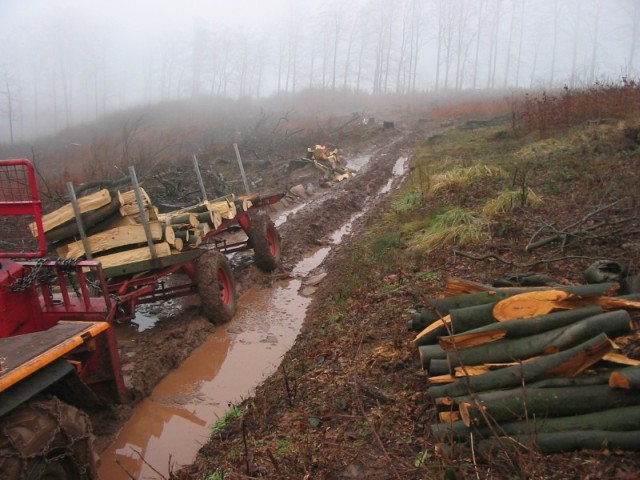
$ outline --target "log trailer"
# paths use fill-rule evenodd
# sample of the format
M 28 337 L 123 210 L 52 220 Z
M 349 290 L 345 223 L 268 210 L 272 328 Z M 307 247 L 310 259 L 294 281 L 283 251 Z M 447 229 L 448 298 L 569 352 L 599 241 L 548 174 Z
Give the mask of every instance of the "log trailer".
M 27 159 L 0 161 L 0 479 L 97 479 L 96 454 L 93 449 L 91 423 L 87 412 L 128 401 L 123 379 L 114 323 L 134 319 L 136 305 L 200 293 L 203 312 L 214 324 L 229 321 L 235 312 L 236 294 L 232 273 L 226 254 L 253 249 L 255 261 L 262 270 L 274 270 L 280 257 L 280 236 L 268 216 L 261 208 L 277 202 L 284 194 L 251 198 L 252 206 L 208 233 L 204 242 L 198 247 L 172 255 L 104 269 L 99 261 L 47 259 L 47 244 L 42 224 L 42 206 L 38 195 L 34 168 Z M 163 279 L 174 273 L 185 273 L 188 283 L 167 286 Z M 221 240 L 222 234 L 243 229 L 247 239 L 233 242 Z

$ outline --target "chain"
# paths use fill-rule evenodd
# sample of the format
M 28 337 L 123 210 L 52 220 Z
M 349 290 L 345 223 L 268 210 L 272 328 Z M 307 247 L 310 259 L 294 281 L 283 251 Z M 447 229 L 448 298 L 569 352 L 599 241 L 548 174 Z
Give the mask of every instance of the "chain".
M 12 278 L 12 282 L 8 287 L 12 293 L 17 293 L 26 291 L 33 285 L 37 283 L 44 283 L 51 284 L 55 278 L 55 273 L 50 271 L 45 271 L 41 273 L 42 266 L 47 262 L 47 259 L 39 259 L 31 270 L 30 273 L 19 278 Z
M 17 278 L 13 278 L 11 283 L 8 288 L 13 293 L 19 293 L 27 290 L 36 284 L 45 284 L 50 285 L 54 283 L 57 278 L 55 271 L 52 269 L 42 269 L 48 259 L 44 258 L 38 260 L 27 275 Z M 58 258 L 55 262 L 65 274 L 68 281 L 77 297 L 80 297 L 80 291 L 72 276 L 78 260 L 74 259 L 64 259 Z
M 73 258 L 67 259 L 58 258 L 56 261 L 56 264 L 61 267 L 62 270 L 65 274 L 68 283 L 72 288 L 77 298 L 80 298 L 81 294 L 78 286 L 74 280 L 73 275 L 72 275 L 75 270 L 78 260 Z

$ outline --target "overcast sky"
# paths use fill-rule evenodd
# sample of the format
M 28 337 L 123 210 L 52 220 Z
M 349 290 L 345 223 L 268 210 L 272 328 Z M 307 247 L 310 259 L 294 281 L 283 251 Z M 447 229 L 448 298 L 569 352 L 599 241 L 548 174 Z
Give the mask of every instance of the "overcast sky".
M 310 87 L 335 90 L 341 88 L 358 89 L 373 93 L 406 93 L 414 91 L 541 88 L 585 85 L 596 80 L 617 81 L 625 75 L 638 77 L 640 51 L 640 0 L 137 0 L 0 0 L 0 140 L 27 138 L 38 133 L 48 133 L 129 106 L 205 95 L 265 97 L 275 92 L 293 94 Z

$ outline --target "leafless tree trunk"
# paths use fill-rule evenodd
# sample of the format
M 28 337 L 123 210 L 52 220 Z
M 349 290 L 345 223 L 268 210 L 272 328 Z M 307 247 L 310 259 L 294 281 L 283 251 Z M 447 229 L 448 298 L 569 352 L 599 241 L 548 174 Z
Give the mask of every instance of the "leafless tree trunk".
M 550 86 L 553 86 L 555 77 L 556 56 L 557 50 L 558 25 L 559 15 L 559 5 L 558 0 L 555 0 L 554 5 L 553 31 L 552 50 L 551 68 L 550 77 Z
M 639 41 L 640 25 L 640 2 L 637 0 L 631 0 L 633 5 L 632 22 L 632 29 L 630 41 L 630 48 L 627 69 L 627 75 L 631 76 L 634 69 L 636 50 Z
M 3 86 L 3 90 L 0 90 L 0 94 L 3 98 L 4 101 L 0 105 L 0 113 L 3 113 L 7 117 L 8 123 L 10 144 L 14 145 L 14 132 L 15 112 L 15 104 L 14 91 L 9 78 L 9 74 L 5 71 Z
M 517 59 L 516 63 L 515 86 L 517 88 L 519 87 L 520 73 L 520 69 L 522 57 L 523 43 L 524 32 L 525 8 L 525 0 L 520 0 L 520 20 L 519 24 L 520 28 L 519 36 L 518 49 Z
M 590 83 L 595 82 L 597 57 L 598 44 L 599 40 L 599 29 L 601 9 L 602 2 L 596 2 L 596 11 L 594 21 L 594 30 L 592 42 L 592 51 L 591 58 L 589 79 Z
M 578 0 L 576 2 L 576 16 L 575 20 L 574 33 L 571 70 L 570 85 L 572 87 L 574 87 L 577 81 L 577 71 L 576 73 L 577 56 L 579 45 L 581 14 L 582 1 Z
M 484 0 L 479 0 L 478 5 L 478 21 L 476 35 L 476 45 L 474 65 L 473 81 L 472 84 L 473 89 L 476 89 L 477 85 L 477 81 L 479 62 L 479 57 L 480 47 L 482 36 L 482 30 L 483 12 Z
M 512 46 L 514 28 L 516 11 L 515 5 L 512 5 L 511 12 L 509 31 L 509 35 L 506 48 L 506 61 L 504 74 L 503 85 L 504 90 L 507 88 L 510 70 L 511 56 L 511 44 Z

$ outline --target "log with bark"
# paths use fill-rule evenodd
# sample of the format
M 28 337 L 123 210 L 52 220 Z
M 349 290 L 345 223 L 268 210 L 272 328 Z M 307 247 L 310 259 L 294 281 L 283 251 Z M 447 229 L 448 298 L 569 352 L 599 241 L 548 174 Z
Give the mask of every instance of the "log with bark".
M 596 305 L 571 310 L 559 311 L 544 315 L 525 319 L 516 319 L 505 322 L 495 322 L 485 326 L 470 330 L 457 335 L 441 337 L 439 342 L 443 349 L 448 350 L 468 348 L 496 341 L 503 338 L 515 338 L 538 334 L 550 330 L 568 325 L 583 319 L 603 312 L 602 308 Z
M 615 449 L 635 451 L 640 451 L 640 431 L 581 430 L 563 431 L 551 433 L 539 433 L 487 439 L 481 440 L 477 446 L 479 452 L 485 456 L 489 456 L 496 451 L 503 451 L 509 448 L 519 449 L 532 447 L 541 453 L 546 454 L 586 449 L 597 450 L 611 450 Z
M 635 392 L 640 391 L 640 367 L 630 367 L 630 368 L 611 373 L 608 383 L 612 388 L 631 390 Z
M 72 204 L 68 203 L 62 207 L 42 217 L 42 221 L 44 232 L 49 232 L 55 228 L 75 220 L 75 216 Z M 112 200 L 112 195 L 106 188 L 92 194 L 77 199 L 78 208 L 81 214 L 88 212 L 93 211 L 110 204 Z M 34 236 L 39 235 L 34 222 L 30 226 L 31 231 Z
M 101 262 L 103 268 L 107 268 L 145 260 L 149 260 L 153 258 L 152 252 L 149 247 L 141 247 L 139 248 L 131 249 L 116 253 L 99 256 L 94 259 Z M 169 244 L 164 242 L 154 244 L 157 258 L 159 257 L 171 255 L 171 248 Z
M 447 360 L 452 368 L 461 365 L 479 365 L 485 363 L 502 363 L 517 360 L 525 360 L 532 357 L 561 351 L 604 332 L 610 339 L 627 334 L 631 328 L 631 319 L 629 313 L 623 309 L 592 316 L 574 323 L 567 327 L 562 327 L 526 337 L 502 340 L 497 342 L 459 350 L 451 350 L 447 352 Z
M 92 235 L 87 238 L 90 250 L 94 254 L 124 246 L 141 244 L 147 241 L 146 234 L 143 225 L 129 225 L 114 228 L 98 233 Z M 79 240 L 57 248 L 58 255 L 62 258 L 79 258 L 86 255 L 83 242 Z M 159 221 L 149 222 L 150 232 L 153 240 L 158 241 L 162 240 L 163 234 L 163 228 Z
M 429 387 L 427 391 L 432 398 L 447 396 L 455 396 L 464 395 L 470 392 L 480 392 L 495 389 L 508 388 L 533 381 L 544 376 L 576 376 L 598 361 L 613 349 L 612 343 L 605 334 L 600 334 L 591 339 L 564 351 L 540 357 L 518 365 L 489 372 L 483 375 L 471 377 L 467 377 L 450 384 Z
M 640 405 L 640 396 L 632 392 L 617 390 L 612 388 L 605 384 L 596 385 L 544 388 L 528 387 L 505 390 L 485 392 L 458 400 L 458 406 L 462 421 L 468 426 L 484 425 L 488 422 L 497 423 L 508 421 L 550 417 L 556 417 L 576 415 L 602 411 L 609 409 L 636 405 Z
M 508 436 L 550 433 L 566 431 L 595 430 L 602 430 L 623 432 L 640 430 L 640 405 L 633 405 L 577 415 L 539 418 L 485 425 L 478 427 L 474 426 L 468 427 L 463 420 L 454 421 L 449 423 L 433 424 L 430 431 L 438 441 L 442 441 L 449 437 L 460 439 L 468 438 L 470 433 L 474 433 L 480 438 L 485 438 L 504 435 Z

